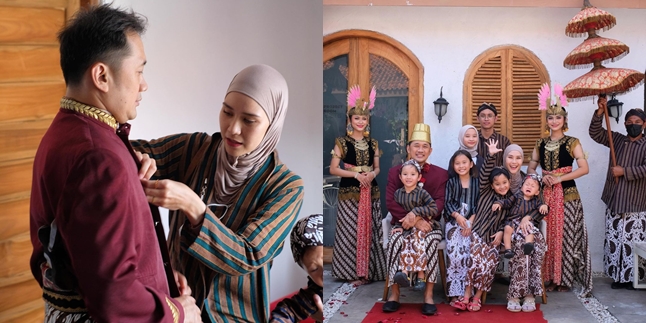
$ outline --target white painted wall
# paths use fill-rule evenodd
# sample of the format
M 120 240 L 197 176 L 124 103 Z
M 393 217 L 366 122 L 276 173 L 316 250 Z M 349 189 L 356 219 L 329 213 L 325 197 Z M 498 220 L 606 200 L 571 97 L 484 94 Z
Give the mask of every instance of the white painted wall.
M 289 109 L 278 150 L 282 161 L 305 180 L 305 197 L 300 216 L 322 212 L 321 185 L 322 162 L 320 145 L 322 141 L 322 115 L 320 106 L 322 101 L 322 53 L 321 49 L 322 3 L 316 0 L 232 1 L 116 0 L 114 4 L 121 7 L 132 8 L 149 19 L 148 29 L 143 39 L 148 61 L 145 72 L 149 88 L 143 95 L 137 119 L 133 121 L 132 138 L 150 139 L 181 132 L 202 132 L 213 133 L 219 131 L 218 115 L 228 84 L 236 73 L 248 65 L 261 63 L 271 65 L 283 74 L 289 86 Z M 271 300 L 277 299 L 306 285 L 306 273 L 293 262 L 288 241 L 282 252 L 274 261 L 271 273 Z
M 494 46 L 509 44 L 519 45 L 532 51 L 545 65 L 552 81 L 564 85 L 590 70 L 569 70 L 564 68 L 562 63 L 567 54 L 584 40 L 584 38 L 569 38 L 564 33 L 567 22 L 578 13 L 579 9 L 557 8 L 519 8 L 399 7 L 372 7 L 324 6 L 323 11 L 323 36 L 345 29 L 364 29 L 383 33 L 397 40 L 410 49 L 422 63 L 425 69 L 424 82 L 425 122 L 431 126 L 434 146 L 431 162 L 446 168 L 450 157 L 457 148 L 457 133 L 462 124 L 463 83 L 468 67 L 479 54 Z M 609 150 L 591 140 L 588 134 L 588 127 L 595 105 L 591 100 L 569 104 L 569 135 L 579 138 L 585 151 L 589 152 L 590 174 L 576 181 L 582 198 L 589 238 L 593 271 L 603 271 L 604 205 L 600 199 L 608 163 Z M 606 64 L 607 67 L 623 67 L 643 71 L 646 67 L 646 18 L 646 9 L 607 9 L 603 8 L 617 17 L 617 26 L 607 32 L 600 32 L 601 36 L 622 41 L 630 47 L 630 53 L 618 62 Z M 643 107 L 643 86 L 617 98 L 624 103 L 624 112 L 631 108 Z M 443 95 L 450 103 L 448 113 L 439 124 L 434 113 L 432 102 L 439 97 L 439 88 L 444 85 Z M 620 126 L 611 120 L 612 128 L 625 133 L 622 117 Z

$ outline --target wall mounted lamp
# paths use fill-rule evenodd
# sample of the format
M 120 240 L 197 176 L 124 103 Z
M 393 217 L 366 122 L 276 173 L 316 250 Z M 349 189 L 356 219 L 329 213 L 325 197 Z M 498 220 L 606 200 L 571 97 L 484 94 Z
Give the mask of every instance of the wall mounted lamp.
M 438 121 L 441 123 L 442 118 L 447 112 L 447 110 L 449 103 L 447 100 L 442 97 L 442 91 L 443 87 L 441 87 L 440 96 L 438 99 L 433 102 L 434 104 L 435 113 L 438 117 Z

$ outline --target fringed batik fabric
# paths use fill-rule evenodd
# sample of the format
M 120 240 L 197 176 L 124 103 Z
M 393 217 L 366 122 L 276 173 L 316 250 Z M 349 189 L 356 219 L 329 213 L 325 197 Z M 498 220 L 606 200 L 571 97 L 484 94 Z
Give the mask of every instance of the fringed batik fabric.
M 634 266 L 633 244 L 646 242 L 646 212 L 627 213 L 617 214 L 608 209 L 606 211 L 606 232 L 604 244 L 604 265 L 605 273 L 616 282 L 626 283 L 627 282 L 633 282 Z M 641 281 L 645 278 L 646 264 L 646 259 L 639 257 L 638 276 Z
M 462 236 L 462 228 L 458 225 L 450 222 L 446 224 L 446 234 L 447 246 L 446 248 L 448 257 L 447 270 L 447 293 L 449 297 L 462 296 L 465 291 L 467 271 L 469 267 L 470 250 L 471 238 Z
M 358 201 L 351 199 L 339 201 L 334 243 L 332 267 L 334 277 L 344 280 L 353 281 L 362 278 L 356 273 L 357 263 L 357 227 Z M 385 254 L 382 245 L 382 238 L 381 205 L 378 199 L 373 199 L 372 204 L 372 216 L 371 235 L 368 274 L 365 279 L 376 281 L 381 281 L 385 280 L 386 268 L 386 263 Z
M 510 284 L 507 299 L 519 299 L 529 295 L 538 296 L 543 295 L 541 269 L 546 250 L 546 245 L 545 240 L 538 228 L 534 227 L 533 233 L 534 235 L 534 251 L 529 255 L 524 255 L 523 250 L 523 244 L 525 244 L 525 239 L 523 235 L 518 232 L 512 235 L 512 250 L 515 256 L 509 261 L 510 277 Z
M 581 297 L 589 297 L 592 290 L 591 259 L 589 250 L 587 229 L 585 225 L 581 199 L 565 202 L 564 209 L 562 251 L 560 274 L 560 282 L 554 271 L 542 273 L 545 281 L 553 281 L 555 284 L 572 288 L 574 282 L 578 282 L 582 286 Z M 547 254 L 550 254 L 551 250 L 548 249 Z M 550 232 L 548 227 L 548 236 L 549 238 Z M 547 261 L 547 255 L 545 260 Z
M 413 227 L 410 234 L 406 236 L 402 232 L 398 232 L 390 236 L 388 244 L 388 257 L 389 261 L 388 266 L 389 288 L 394 282 L 394 276 L 396 272 L 401 270 L 412 271 L 419 271 L 423 270 L 425 273 L 425 278 L 427 282 L 435 282 L 437 278 L 439 268 L 438 263 L 437 247 L 442 238 L 441 230 L 437 229 L 425 234 Z M 416 243 L 409 240 L 415 240 L 415 235 L 420 239 L 419 243 L 424 245 L 424 249 L 419 249 L 427 260 L 424 268 L 418 269 L 415 267 L 407 267 L 412 269 L 407 269 L 405 264 L 402 260 L 404 252 L 411 245 Z

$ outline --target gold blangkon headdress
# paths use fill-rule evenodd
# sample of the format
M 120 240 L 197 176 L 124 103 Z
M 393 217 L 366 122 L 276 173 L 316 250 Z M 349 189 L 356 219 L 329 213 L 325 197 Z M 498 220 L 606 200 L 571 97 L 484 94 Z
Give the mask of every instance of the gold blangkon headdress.
M 361 97 L 361 91 L 359 85 L 354 85 L 349 91 L 347 97 L 347 103 L 350 108 L 347 113 L 348 117 L 355 115 L 362 115 L 369 116 L 371 111 L 374 107 L 376 96 L 376 90 L 374 86 L 371 89 L 368 102 Z

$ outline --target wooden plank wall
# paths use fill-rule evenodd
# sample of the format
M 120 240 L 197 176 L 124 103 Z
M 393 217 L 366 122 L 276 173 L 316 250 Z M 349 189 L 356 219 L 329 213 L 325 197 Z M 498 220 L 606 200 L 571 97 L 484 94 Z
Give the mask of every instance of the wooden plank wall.
M 29 260 L 32 250 L 29 233 L 29 201 L 33 160 L 38 144 L 59 108 L 58 102 L 65 92 L 65 86 L 59 63 L 57 32 L 80 6 L 80 0 L 0 0 L 0 211 L 0 292 L 0 322 L 42 322 L 44 315 L 41 289 L 32 276 L 29 266 Z

